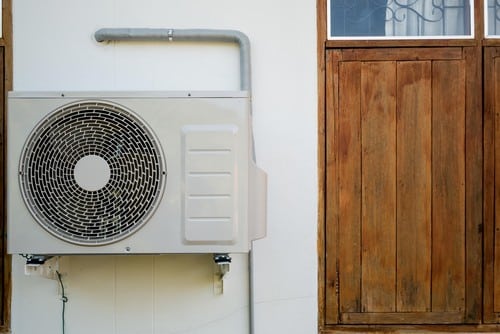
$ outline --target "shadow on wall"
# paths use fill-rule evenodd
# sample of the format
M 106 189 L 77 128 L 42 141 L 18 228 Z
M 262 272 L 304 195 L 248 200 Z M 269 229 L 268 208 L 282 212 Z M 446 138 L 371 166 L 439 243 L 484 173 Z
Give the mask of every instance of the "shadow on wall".
M 168 332 L 189 332 L 216 323 L 220 326 L 234 326 L 223 323 L 228 321 L 243 329 L 248 325 L 248 300 L 241 298 L 240 292 L 248 287 L 248 283 L 241 279 L 226 279 L 225 285 L 226 293 L 220 295 L 215 288 L 214 277 L 216 269 L 211 254 L 171 254 L 167 255 L 105 256 L 79 256 L 61 257 L 60 267 L 69 300 L 66 307 L 66 327 L 77 333 L 132 333 L 136 332 L 149 333 L 162 329 Z M 244 266 L 244 257 L 238 260 Z

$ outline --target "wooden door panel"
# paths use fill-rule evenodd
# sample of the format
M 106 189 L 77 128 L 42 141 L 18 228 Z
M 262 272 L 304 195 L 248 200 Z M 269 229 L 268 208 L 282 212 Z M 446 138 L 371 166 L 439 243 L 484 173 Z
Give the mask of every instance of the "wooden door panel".
M 343 282 L 344 287 L 339 295 L 341 312 L 360 312 L 361 308 L 361 210 L 361 130 L 359 125 L 361 121 L 361 62 L 347 62 L 341 64 L 339 69 L 341 78 L 351 78 L 339 81 L 340 91 L 350 91 L 348 95 L 339 96 L 339 100 L 338 133 L 338 171 L 339 221 L 345 222 L 339 225 L 339 235 L 343 236 L 339 241 L 339 254 L 338 258 L 339 268 L 339 281 Z
M 395 224 L 396 206 L 396 179 L 395 175 L 396 165 L 395 153 L 396 143 L 396 102 L 395 98 L 396 82 L 396 63 L 392 61 L 386 62 L 363 62 L 361 66 L 361 147 L 361 162 L 362 166 L 361 181 L 362 225 L 361 229 L 362 249 L 361 255 L 362 259 L 361 296 L 362 312 L 390 312 L 395 311 L 396 251 L 396 228 Z M 346 91 L 340 93 L 346 96 Z
M 422 49 L 423 60 L 411 58 L 407 51 L 400 53 L 396 50 L 357 50 L 330 50 L 327 70 L 332 91 L 327 97 L 328 108 L 326 126 L 327 178 L 326 193 L 327 225 L 326 229 L 327 319 L 328 323 L 363 324 L 415 323 L 419 324 L 460 323 L 465 321 L 467 284 L 478 284 L 467 282 L 466 217 L 466 130 L 467 82 L 466 59 L 458 59 L 456 50 L 435 49 L 436 59 L 432 59 L 431 49 Z
M 397 93 L 398 98 L 397 113 L 397 188 L 398 192 L 397 211 L 397 302 L 397 311 L 402 312 L 428 312 L 431 308 L 431 261 L 432 257 L 431 244 L 431 162 L 432 155 L 431 140 L 432 129 L 431 116 L 431 75 L 431 61 L 398 62 Z
M 493 285 L 493 293 L 494 299 L 493 312 L 500 318 L 500 176 L 500 150 L 500 96 L 499 92 L 500 84 L 500 58 L 496 57 L 494 59 L 494 78 L 495 106 L 494 127 L 495 131 L 494 135 L 495 145 L 494 157 L 495 161 L 495 189 L 494 193 L 495 197 L 495 225 L 493 234 L 494 242 L 494 252 L 493 256 L 494 260 Z
M 432 223 L 433 256 L 432 261 L 432 309 L 437 312 L 458 311 L 463 311 L 465 307 L 465 154 L 465 67 L 462 61 L 439 61 L 433 62 L 433 104 L 432 113 L 433 117 L 432 154 L 432 192 Z
M 500 323 L 500 208 L 500 155 L 500 48 L 490 47 L 485 49 L 484 64 L 485 81 L 484 86 L 485 93 L 484 132 L 485 163 L 484 176 L 484 196 L 485 200 L 484 209 L 484 311 L 484 323 Z

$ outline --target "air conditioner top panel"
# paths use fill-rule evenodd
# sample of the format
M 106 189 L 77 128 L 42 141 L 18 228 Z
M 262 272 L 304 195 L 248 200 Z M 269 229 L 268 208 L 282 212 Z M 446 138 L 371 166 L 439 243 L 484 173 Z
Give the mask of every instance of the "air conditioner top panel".
M 52 98 L 65 97 L 72 98 L 93 99 L 101 97 L 110 99 L 115 98 L 199 98 L 245 98 L 250 97 L 249 91 L 237 91 L 132 91 L 78 91 L 12 91 L 8 93 L 10 98 Z

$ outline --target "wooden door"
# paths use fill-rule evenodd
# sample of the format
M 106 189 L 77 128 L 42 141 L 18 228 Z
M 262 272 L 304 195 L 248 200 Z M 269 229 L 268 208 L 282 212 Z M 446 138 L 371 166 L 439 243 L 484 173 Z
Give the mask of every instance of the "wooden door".
M 484 155 L 485 159 L 484 188 L 485 199 L 484 212 L 484 241 L 485 249 L 484 254 L 485 258 L 484 273 L 484 323 L 500 323 L 500 47 L 486 47 L 484 51 L 484 98 Z
M 326 324 L 456 324 L 480 321 L 481 298 L 482 140 L 481 106 L 476 97 L 478 86 L 477 56 L 473 48 L 450 47 L 446 48 L 409 48 L 343 49 L 327 51 L 326 180 Z

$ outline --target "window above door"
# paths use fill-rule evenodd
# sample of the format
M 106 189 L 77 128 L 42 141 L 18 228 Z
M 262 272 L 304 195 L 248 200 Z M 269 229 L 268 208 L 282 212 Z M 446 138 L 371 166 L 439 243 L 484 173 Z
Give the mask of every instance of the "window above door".
M 474 6 L 472 0 L 360 0 L 356 1 L 350 0 L 327 0 L 327 10 L 328 40 L 361 40 L 420 39 L 474 39 Z M 488 13 L 491 17 L 490 21 L 497 30 L 491 30 L 500 34 L 500 21 L 496 21 L 492 18 L 496 16 L 500 17 L 500 0 L 488 0 Z M 490 3 L 492 8 L 490 13 Z
M 500 38 L 500 0 L 486 0 L 484 18 L 485 16 L 485 36 L 488 38 Z

